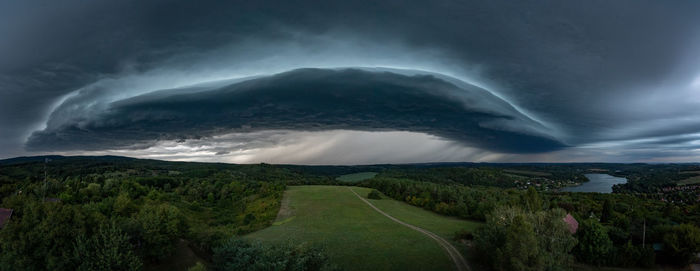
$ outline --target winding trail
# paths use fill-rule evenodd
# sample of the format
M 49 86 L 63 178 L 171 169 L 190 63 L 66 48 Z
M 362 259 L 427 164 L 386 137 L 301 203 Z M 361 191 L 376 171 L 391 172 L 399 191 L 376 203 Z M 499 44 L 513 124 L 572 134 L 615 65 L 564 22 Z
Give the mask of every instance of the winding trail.
M 350 191 L 376 211 L 390 219 L 402 225 L 422 233 L 428 236 L 437 241 L 440 246 L 443 247 L 456 266 L 457 271 L 471 271 L 466 261 L 459 251 L 447 241 L 443 238 L 431 232 L 421 228 L 404 222 L 395 218 L 379 209 L 367 200 L 358 194 L 350 187 L 347 187 Z

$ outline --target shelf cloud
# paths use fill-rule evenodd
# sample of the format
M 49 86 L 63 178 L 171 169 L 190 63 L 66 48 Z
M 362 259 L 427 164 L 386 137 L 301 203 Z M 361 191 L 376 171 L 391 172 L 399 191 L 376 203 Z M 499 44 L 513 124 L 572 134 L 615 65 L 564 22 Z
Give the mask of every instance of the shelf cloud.
M 461 87 L 432 75 L 413 71 L 400 71 L 414 75 L 404 75 L 389 71 L 353 69 L 299 69 L 270 76 L 252 79 L 218 87 L 195 87 L 158 91 L 102 105 L 96 104 L 94 99 L 85 99 L 79 95 L 65 101 L 50 117 L 46 129 L 33 133 L 27 143 L 28 150 L 51 151 L 143 148 L 155 140 L 171 140 L 182 141 L 205 138 L 230 133 L 256 132 L 270 130 L 315 131 L 334 130 L 375 131 L 406 131 L 430 134 L 469 146 L 497 152 L 512 153 L 544 152 L 561 149 L 566 146 L 548 134 L 545 127 L 522 114 L 506 102 L 480 88 L 462 83 Z

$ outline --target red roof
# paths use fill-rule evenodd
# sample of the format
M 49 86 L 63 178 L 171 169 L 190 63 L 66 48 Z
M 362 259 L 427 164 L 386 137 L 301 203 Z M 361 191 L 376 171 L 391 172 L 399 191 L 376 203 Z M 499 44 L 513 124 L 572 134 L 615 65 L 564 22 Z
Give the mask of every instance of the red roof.
M 11 209 L 0 208 L 0 227 L 2 227 L 10 218 L 12 214 L 13 210 Z
M 569 213 L 567 213 L 566 217 L 563 218 L 564 221 L 567 225 L 569 232 L 572 234 L 576 233 L 577 230 L 579 225 L 576 219 Z

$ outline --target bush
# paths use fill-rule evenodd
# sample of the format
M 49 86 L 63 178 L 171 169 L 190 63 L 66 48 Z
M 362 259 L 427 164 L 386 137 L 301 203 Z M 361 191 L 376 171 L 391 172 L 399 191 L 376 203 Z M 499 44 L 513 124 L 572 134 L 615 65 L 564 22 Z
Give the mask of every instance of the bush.
M 495 209 L 487 218 L 486 225 L 475 232 L 474 237 L 476 249 L 484 260 L 488 261 L 492 268 L 498 270 L 559 270 L 570 269 L 573 260 L 569 252 L 577 242 L 569 233 L 563 220 L 565 213 L 560 209 L 532 213 L 513 207 L 501 207 Z
M 132 246 L 129 242 L 129 237 L 119 228 L 113 223 L 100 226 L 98 232 L 89 237 L 81 235 L 76 239 L 75 244 L 74 253 L 75 261 L 80 264 L 76 270 L 140 270 L 142 265 L 140 260 L 133 251 Z
M 170 204 L 164 203 L 158 205 L 146 203 L 145 205 L 135 217 L 140 227 L 141 234 L 141 238 L 144 242 L 142 247 L 144 256 L 150 259 L 161 260 L 171 255 L 175 250 L 177 240 L 184 230 L 185 226 L 183 217 L 178 209 Z
M 456 241 L 465 240 L 473 240 L 474 238 L 474 237 L 472 233 L 473 232 L 463 229 L 456 232 L 453 239 Z
M 381 199 L 381 195 L 380 192 L 375 189 L 374 189 L 370 191 L 367 196 L 368 199 L 377 199 L 377 200 Z
M 696 253 L 700 250 L 700 229 L 694 225 L 688 224 L 682 224 L 673 227 L 672 229 L 663 236 L 664 246 L 665 249 L 664 254 L 667 256 L 671 263 L 674 263 L 680 266 L 685 266 L 691 263 L 695 258 Z
M 188 267 L 188 271 L 206 271 L 206 267 L 200 262 L 197 262 L 195 265 L 189 268 Z
M 652 246 L 648 246 L 644 248 L 638 245 L 633 245 L 631 241 L 628 241 L 625 245 L 619 248 L 614 249 L 614 255 L 612 264 L 623 267 L 637 267 L 635 266 L 645 267 L 649 268 L 653 266 L 655 261 L 655 255 Z
M 213 263 L 215 270 L 227 271 L 230 270 L 247 270 L 251 271 L 264 270 L 319 270 L 329 268 L 327 256 L 319 249 L 307 246 L 303 244 L 299 245 L 282 245 L 266 246 L 259 242 L 250 242 L 234 237 L 225 241 L 219 246 L 214 248 Z

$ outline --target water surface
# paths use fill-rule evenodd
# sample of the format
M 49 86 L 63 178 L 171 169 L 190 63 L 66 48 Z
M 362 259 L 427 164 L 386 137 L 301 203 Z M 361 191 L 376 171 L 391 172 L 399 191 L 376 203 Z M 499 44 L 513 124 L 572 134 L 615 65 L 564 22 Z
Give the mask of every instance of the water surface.
M 560 190 L 562 191 L 569 192 L 589 192 L 608 193 L 612 193 L 612 186 L 616 184 L 622 184 L 627 182 L 626 178 L 612 176 L 607 174 L 585 174 L 585 177 L 590 180 L 578 186 L 567 187 Z

